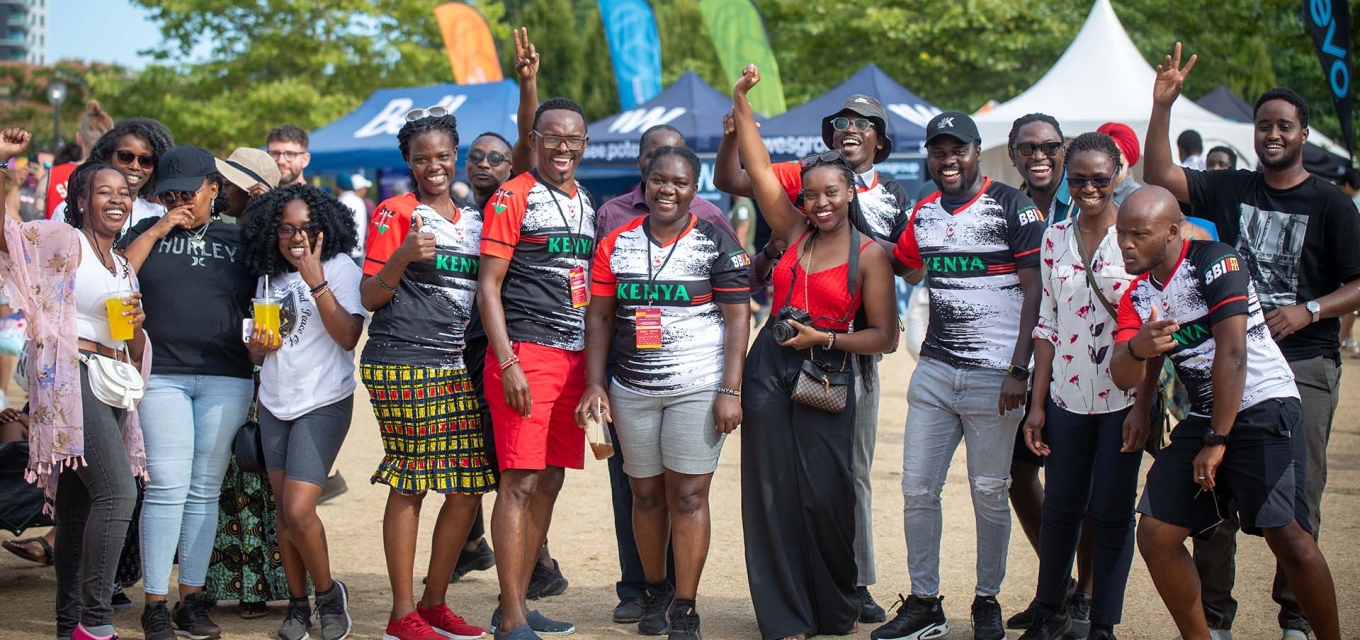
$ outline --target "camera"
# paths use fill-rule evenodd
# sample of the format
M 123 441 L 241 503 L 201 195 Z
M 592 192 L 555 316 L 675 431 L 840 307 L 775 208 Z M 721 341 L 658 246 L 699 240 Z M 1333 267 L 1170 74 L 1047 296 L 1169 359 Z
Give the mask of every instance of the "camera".
M 804 310 L 789 306 L 782 307 L 776 316 L 776 320 L 771 327 L 772 334 L 776 341 L 782 343 L 796 336 L 799 332 L 789 321 L 795 321 L 811 327 L 812 321 L 810 314 Z

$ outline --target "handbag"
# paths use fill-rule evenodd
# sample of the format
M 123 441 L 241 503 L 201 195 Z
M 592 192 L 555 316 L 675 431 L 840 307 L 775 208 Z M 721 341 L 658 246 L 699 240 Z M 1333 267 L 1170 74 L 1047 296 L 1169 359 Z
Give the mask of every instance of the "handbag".
M 238 470 L 242 472 L 260 475 L 267 475 L 267 470 L 260 426 L 258 422 L 258 398 L 252 403 L 250 414 L 247 421 L 236 432 L 233 443 L 233 452 Z M 258 397 L 258 374 L 256 380 L 256 396 Z M 238 473 L 238 482 L 240 477 Z
M 808 359 L 803 362 L 794 382 L 791 399 L 803 405 L 831 413 L 839 413 L 845 409 L 849 399 L 849 388 L 854 372 L 849 365 L 849 354 L 844 352 L 839 368 L 832 368 L 831 364 L 818 361 L 816 357 L 816 347 L 812 347 Z M 859 243 L 859 233 L 852 225 L 847 274 L 847 290 L 852 300 L 855 294 Z M 791 299 L 793 287 L 791 282 L 785 307 Z M 804 277 L 805 300 L 808 300 L 807 285 L 808 278 Z M 810 267 L 812 251 L 808 250 L 807 254 Z M 807 274 L 808 266 L 802 270 Z
M 145 384 L 140 372 L 130 363 L 94 353 L 84 352 L 80 356 L 81 363 L 85 364 L 90 387 L 97 399 L 110 406 L 130 411 L 134 409 L 145 393 Z

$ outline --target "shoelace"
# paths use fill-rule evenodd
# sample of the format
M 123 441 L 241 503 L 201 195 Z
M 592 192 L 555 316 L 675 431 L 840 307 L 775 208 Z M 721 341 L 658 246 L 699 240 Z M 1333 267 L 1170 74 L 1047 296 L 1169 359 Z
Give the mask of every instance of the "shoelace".
M 316 605 L 317 612 L 319 616 L 336 615 L 344 615 L 344 608 L 342 600 L 338 597 L 325 599 Z
M 898 596 L 898 601 L 888 608 L 888 612 L 898 611 L 895 617 L 901 617 L 907 615 L 909 609 L 908 604 L 908 600 L 900 592 Z
M 199 598 L 187 598 L 185 604 L 189 620 L 193 624 L 199 624 L 210 623 L 211 619 L 207 613 L 205 601 Z
M 696 611 L 692 608 L 687 607 L 682 611 L 678 611 L 672 614 L 670 621 L 671 632 L 692 632 L 698 630 L 700 621 Z
M 291 620 L 296 620 L 305 628 L 310 627 L 310 613 L 305 607 L 299 606 L 290 606 L 287 611 L 285 623 Z
M 644 599 L 644 615 L 654 615 L 663 611 L 667 602 L 671 594 L 666 592 L 660 591 L 653 592 L 649 588 Z
M 162 633 L 173 632 L 169 612 L 162 605 L 156 613 L 152 613 L 145 618 L 145 630 L 147 636 Z

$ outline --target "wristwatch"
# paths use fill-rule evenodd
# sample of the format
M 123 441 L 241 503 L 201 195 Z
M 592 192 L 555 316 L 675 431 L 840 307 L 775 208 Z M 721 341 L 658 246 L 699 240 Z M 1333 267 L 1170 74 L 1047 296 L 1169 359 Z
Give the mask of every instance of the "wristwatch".
M 1030 371 L 1027 368 L 1012 364 L 1008 366 L 1007 374 L 1011 377 L 1023 381 L 1028 381 L 1030 375 Z
M 1203 442 L 1205 446 L 1217 446 L 1226 445 L 1229 439 L 1229 435 L 1221 435 L 1216 432 L 1210 427 L 1206 427 L 1203 436 Z
M 1311 322 L 1314 323 L 1318 322 L 1322 318 L 1320 317 L 1321 309 L 1320 304 L 1316 301 L 1307 301 L 1304 306 L 1311 314 Z

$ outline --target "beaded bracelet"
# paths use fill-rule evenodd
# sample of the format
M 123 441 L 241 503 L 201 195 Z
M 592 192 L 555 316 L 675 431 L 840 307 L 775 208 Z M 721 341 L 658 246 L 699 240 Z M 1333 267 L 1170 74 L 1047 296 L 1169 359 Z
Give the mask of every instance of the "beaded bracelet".
M 517 355 L 512 355 L 512 356 L 503 361 L 499 362 L 500 370 L 503 372 L 512 366 L 519 363 L 521 361 Z
M 835 348 L 836 339 L 836 333 L 833 331 L 828 331 L 828 345 L 825 350 L 831 350 Z
M 739 398 L 742 396 L 741 391 L 724 387 L 719 387 L 716 391 L 720 394 L 727 395 Z
M 383 281 L 382 281 L 380 276 L 375 274 L 374 278 L 382 288 L 390 292 L 394 292 L 397 290 L 393 287 L 388 285 Z
M 313 290 L 311 294 L 314 302 L 318 300 L 326 294 L 331 293 L 331 289 L 328 285 L 324 285 L 318 290 Z
M 314 295 L 320 291 L 328 287 L 328 281 L 323 280 L 323 282 L 315 287 L 311 288 L 311 293 Z

